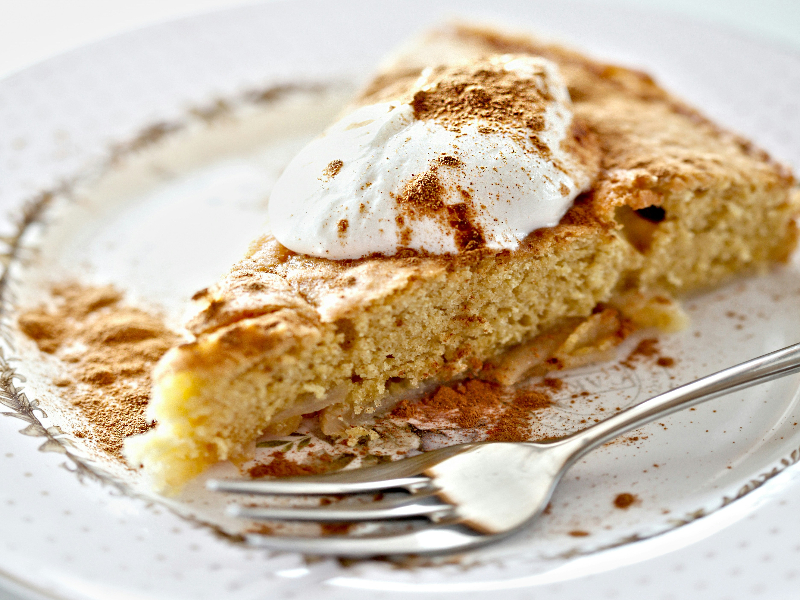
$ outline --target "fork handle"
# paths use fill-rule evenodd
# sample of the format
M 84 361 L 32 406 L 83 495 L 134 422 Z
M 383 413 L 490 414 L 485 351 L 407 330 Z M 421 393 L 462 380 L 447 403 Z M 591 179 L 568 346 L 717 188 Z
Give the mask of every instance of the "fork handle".
M 569 446 L 572 450 L 567 464 L 572 464 L 582 456 L 599 446 L 627 432 L 676 412 L 726 394 L 788 375 L 800 371 L 800 343 L 785 348 L 725 369 L 656 396 L 629 408 L 595 425 L 561 440 L 555 444 Z

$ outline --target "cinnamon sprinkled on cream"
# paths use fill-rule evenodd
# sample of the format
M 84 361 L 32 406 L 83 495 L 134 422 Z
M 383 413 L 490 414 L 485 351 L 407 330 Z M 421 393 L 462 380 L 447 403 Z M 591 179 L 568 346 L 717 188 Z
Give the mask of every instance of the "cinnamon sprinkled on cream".
M 323 176 L 330 178 L 334 177 L 338 174 L 341 169 L 343 165 L 343 161 L 339 160 L 332 160 L 326 167 L 323 171 Z
M 410 247 L 414 222 L 426 218 L 437 221 L 443 229 L 450 228 L 455 231 L 454 242 L 459 251 L 477 249 L 485 245 L 485 239 L 468 192 L 459 189 L 465 201 L 453 204 L 445 204 L 443 199 L 446 191 L 438 176 L 438 167 L 435 163 L 428 171 L 410 181 L 397 199 L 398 213 L 395 220 L 398 227 L 400 239 L 399 247 Z M 444 155 L 438 162 L 453 167 L 460 166 L 460 160 Z
M 478 249 L 513 250 L 534 230 L 557 225 L 580 192 L 588 188 L 599 169 L 599 150 L 587 129 L 572 117 L 569 94 L 555 64 L 539 57 L 502 55 L 480 60 L 425 69 L 414 83 L 386 101 L 357 108 L 298 154 L 275 185 L 268 209 L 275 236 L 285 247 L 302 254 L 339 260 L 379 255 L 388 256 L 413 252 L 451 254 Z M 339 226 L 344 220 L 349 225 L 344 232 Z
M 488 65 L 484 62 L 429 69 L 422 77 L 435 83 L 430 86 L 423 84 L 423 88 L 415 93 L 411 102 L 415 118 L 423 120 L 432 119 L 453 132 L 460 133 L 463 127 L 479 119 L 486 134 L 505 130 L 512 134 L 534 136 L 545 129 L 545 114 L 549 102 L 555 101 L 548 85 L 544 83 L 548 75 L 543 64 L 527 64 L 529 81 L 522 82 L 514 66 L 514 61 L 510 61 L 501 69 Z

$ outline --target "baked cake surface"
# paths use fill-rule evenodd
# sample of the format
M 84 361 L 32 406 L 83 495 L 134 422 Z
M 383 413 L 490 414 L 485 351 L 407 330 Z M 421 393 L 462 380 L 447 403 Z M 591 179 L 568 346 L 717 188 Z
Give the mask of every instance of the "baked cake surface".
M 794 221 L 798 203 L 790 172 L 744 140 L 723 130 L 660 88 L 646 74 L 593 61 L 577 53 L 530 39 L 464 25 L 439 30 L 401 50 L 387 62 L 357 102 L 369 104 L 408 88 L 426 66 L 506 53 L 542 55 L 558 64 L 569 88 L 577 123 L 585 127 L 586 152 L 596 153 L 597 175 L 590 191 L 580 196 L 558 226 L 534 231 L 517 250 L 500 252 L 479 248 L 452 255 L 405 254 L 336 261 L 302 255 L 287 250 L 269 235 L 254 243 L 250 253 L 218 284 L 195 295 L 198 313 L 187 325 L 195 340 L 172 349 L 157 366 L 149 415 L 158 421 L 156 429 L 127 441 L 126 453 L 132 463 L 143 465 L 157 487 L 174 490 L 217 460 L 246 458 L 262 432 L 290 433 L 304 414 L 320 411 L 323 430 L 334 435 L 397 394 L 426 382 L 441 382 L 469 374 L 509 383 L 549 360 L 580 359 L 582 351 L 613 346 L 631 322 L 635 325 L 674 324 L 673 313 L 661 313 L 652 299 L 716 284 L 735 273 L 757 270 L 786 258 L 795 244 Z

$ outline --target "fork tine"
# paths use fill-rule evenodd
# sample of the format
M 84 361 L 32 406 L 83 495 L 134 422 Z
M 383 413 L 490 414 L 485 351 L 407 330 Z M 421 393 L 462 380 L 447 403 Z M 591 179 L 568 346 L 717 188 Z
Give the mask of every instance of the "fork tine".
M 483 535 L 459 525 L 436 525 L 411 532 L 396 534 L 360 536 L 337 535 L 318 537 L 297 537 L 250 534 L 246 536 L 247 541 L 253 545 L 273 550 L 293 552 L 315 555 L 331 555 L 363 558 L 373 556 L 383 556 L 405 554 L 426 554 L 450 552 L 469 549 L 495 541 L 503 536 L 493 535 Z
M 428 517 L 435 521 L 453 514 L 453 507 L 440 501 L 433 495 L 413 496 L 400 499 L 389 499 L 357 505 L 345 506 L 331 505 L 316 507 L 298 507 L 294 508 L 274 507 L 246 507 L 239 505 L 228 506 L 228 516 L 258 520 L 285 520 L 331 522 L 350 521 L 365 521 L 420 517 Z
M 374 481 L 352 481 L 340 482 L 328 480 L 324 480 L 320 477 L 296 477 L 274 480 L 245 481 L 237 480 L 217 480 L 213 479 L 206 482 L 207 490 L 216 491 L 249 494 L 284 495 L 327 495 L 350 494 L 376 492 L 391 489 L 404 489 L 411 491 L 426 487 L 432 482 L 428 477 L 418 476 Z

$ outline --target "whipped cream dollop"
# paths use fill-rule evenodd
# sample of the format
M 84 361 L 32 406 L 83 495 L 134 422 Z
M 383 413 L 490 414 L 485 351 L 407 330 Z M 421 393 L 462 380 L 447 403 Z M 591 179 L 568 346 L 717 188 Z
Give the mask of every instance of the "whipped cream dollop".
M 597 166 L 585 158 L 585 139 L 574 132 L 570 96 L 555 64 L 541 57 L 504 55 L 466 64 L 426 69 L 404 97 L 361 106 L 330 127 L 324 135 L 308 144 L 289 164 L 272 191 L 269 207 L 270 226 L 276 239 L 295 252 L 332 259 L 353 259 L 375 254 L 394 255 L 403 248 L 443 255 L 478 248 L 514 250 L 531 231 L 556 225 L 581 191 L 590 186 Z

